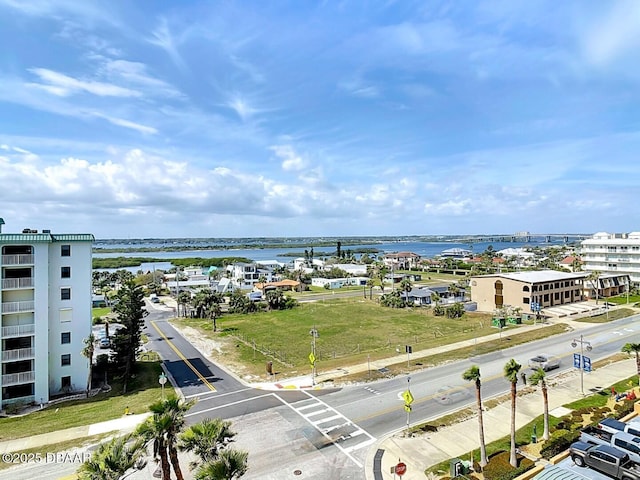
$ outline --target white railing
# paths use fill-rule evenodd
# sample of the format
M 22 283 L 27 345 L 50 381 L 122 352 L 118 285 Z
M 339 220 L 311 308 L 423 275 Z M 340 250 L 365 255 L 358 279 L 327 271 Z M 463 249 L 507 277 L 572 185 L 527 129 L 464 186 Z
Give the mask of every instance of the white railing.
M 6 386 L 31 382 L 35 380 L 35 371 L 28 371 L 30 372 L 25 372 L 10 374 L 2 375 L 2 386 Z
M 2 314 L 17 313 L 33 311 L 35 306 L 35 301 L 20 301 L 16 302 L 2 302 Z
M 12 289 L 25 288 L 29 288 L 34 286 L 33 277 L 26 277 L 24 278 L 11 278 L 2 280 L 2 289 Z
M 7 326 L 2 328 L 1 332 L 2 338 L 15 337 L 30 335 L 35 333 L 35 324 L 23 324 L 25 325 Z
M 31 404 L 35 402 L 35 396 L 33 395 L 28 395 L 30 396 L 17 397 L 15 398 L 3 399 L 2 405 L 6 407 L 6 406 L 18 403 L 25 405 Z
M 14 361 L 28 359 L 35 357 L 35 348 L 20 348 L 22 349 L 6 350 L 2 352 L 2 361 Z
M 19 265 L 29 265 L 34 263 L 34 255 L 30 254 L 20 254 L 16 255 L 2 255 L 2 266 Z

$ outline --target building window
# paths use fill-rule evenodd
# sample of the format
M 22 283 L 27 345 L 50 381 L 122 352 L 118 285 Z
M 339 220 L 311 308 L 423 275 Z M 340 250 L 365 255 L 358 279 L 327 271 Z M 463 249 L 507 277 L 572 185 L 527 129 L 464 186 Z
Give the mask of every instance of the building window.
M 62 332 L 61 335 L 61 344 L 67 344 L 71 343 L 71 332 Z
M 61 278 L 71 278 L 71 267 L 65 266 L 63 267 L 61 267 Z
M 523 297 L 523 304 L 527 304 L 527 306 L 530 302 L 530 299 L 527 297 Z
M 70 257 L 71 255 L 71 246 L 69 245 L 61 245 L 61 256 L 64 257 Z
M 64 354 L 62 355 L 61 356 L 61 366 L 67 366 L 71 365 L 71 355 L 69 354 Z
M 61 291 L 61 300 L 70 300 L 71 298 L 71 288 L 62 288 Z
M 61 389 L 69 389 L 71 386 L 71 377 L 69 376 L 64 376 L 66 377 L 61 377 Z
M 73 310 L 69 308 L 65 308 L 67 309 L 60 309 L 59 312 L 59 318 L 60 322 L 71 322 L 73 318 Z

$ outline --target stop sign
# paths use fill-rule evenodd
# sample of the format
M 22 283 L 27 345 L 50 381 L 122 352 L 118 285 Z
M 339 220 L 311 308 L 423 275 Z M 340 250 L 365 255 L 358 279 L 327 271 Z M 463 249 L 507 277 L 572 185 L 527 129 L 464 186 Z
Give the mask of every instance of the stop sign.
M 404 475 L 406 473 L 407 467 L 405 463 L 399 462 L 395 467 L 395 473 L 400 476 Z

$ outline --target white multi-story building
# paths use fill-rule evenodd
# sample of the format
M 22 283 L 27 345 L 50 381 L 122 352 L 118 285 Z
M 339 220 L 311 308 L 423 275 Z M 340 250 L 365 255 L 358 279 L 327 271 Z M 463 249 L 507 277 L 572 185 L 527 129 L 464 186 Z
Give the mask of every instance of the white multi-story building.
M 18 234 L 0 233 L 0 336 L 0 349 L 2 370 L 0 380 L 0 405 L 2 409 L 12 402 L 35 403 L 46 402 L 57 395 L 77 391 L 85 391 L 88 378 L 88 359 L 81 354 L 84 345 L 83 341 L 91 332 L 92 291 L 91 287 L 93 234 L 54 234 L 47 230 L 40 232 L 27 229 Z
M 611 234 L 604 232 L 595 233 L 591 238 L 581 241 L 581 256 L 584 271 L 595 271 L 629 275 L 631 282 L 636 283 L 640 282 L 640 232 Z

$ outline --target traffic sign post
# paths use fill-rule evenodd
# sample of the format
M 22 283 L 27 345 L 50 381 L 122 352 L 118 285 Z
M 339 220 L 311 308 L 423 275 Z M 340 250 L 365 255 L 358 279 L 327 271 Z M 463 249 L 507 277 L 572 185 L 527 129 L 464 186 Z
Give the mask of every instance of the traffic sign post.
M 395 474 L 401 477 L 406 473 L 407 469 L 407 468 L 406 464 L 400 461 L 400 458 L 399 461 L 396 465 L 395 468 Z
M 404 399 L 405 404 L 404 408 L 407 413 L 407 433 L 409 433 L 410 417 L 410 413 L 412 410 L 411 404 L 414 402 L 414 398 L 410 391 L 410 376 L 407 377 L 408 385 L 407 390 L 402 393 L 403 401 Z
M 161 386 L 161 393 L 162 399 L 164 402 L 164 385 L 166 384 L 167 380 L 167 378 L 163 371 L 160 375 L 158 380 Z

